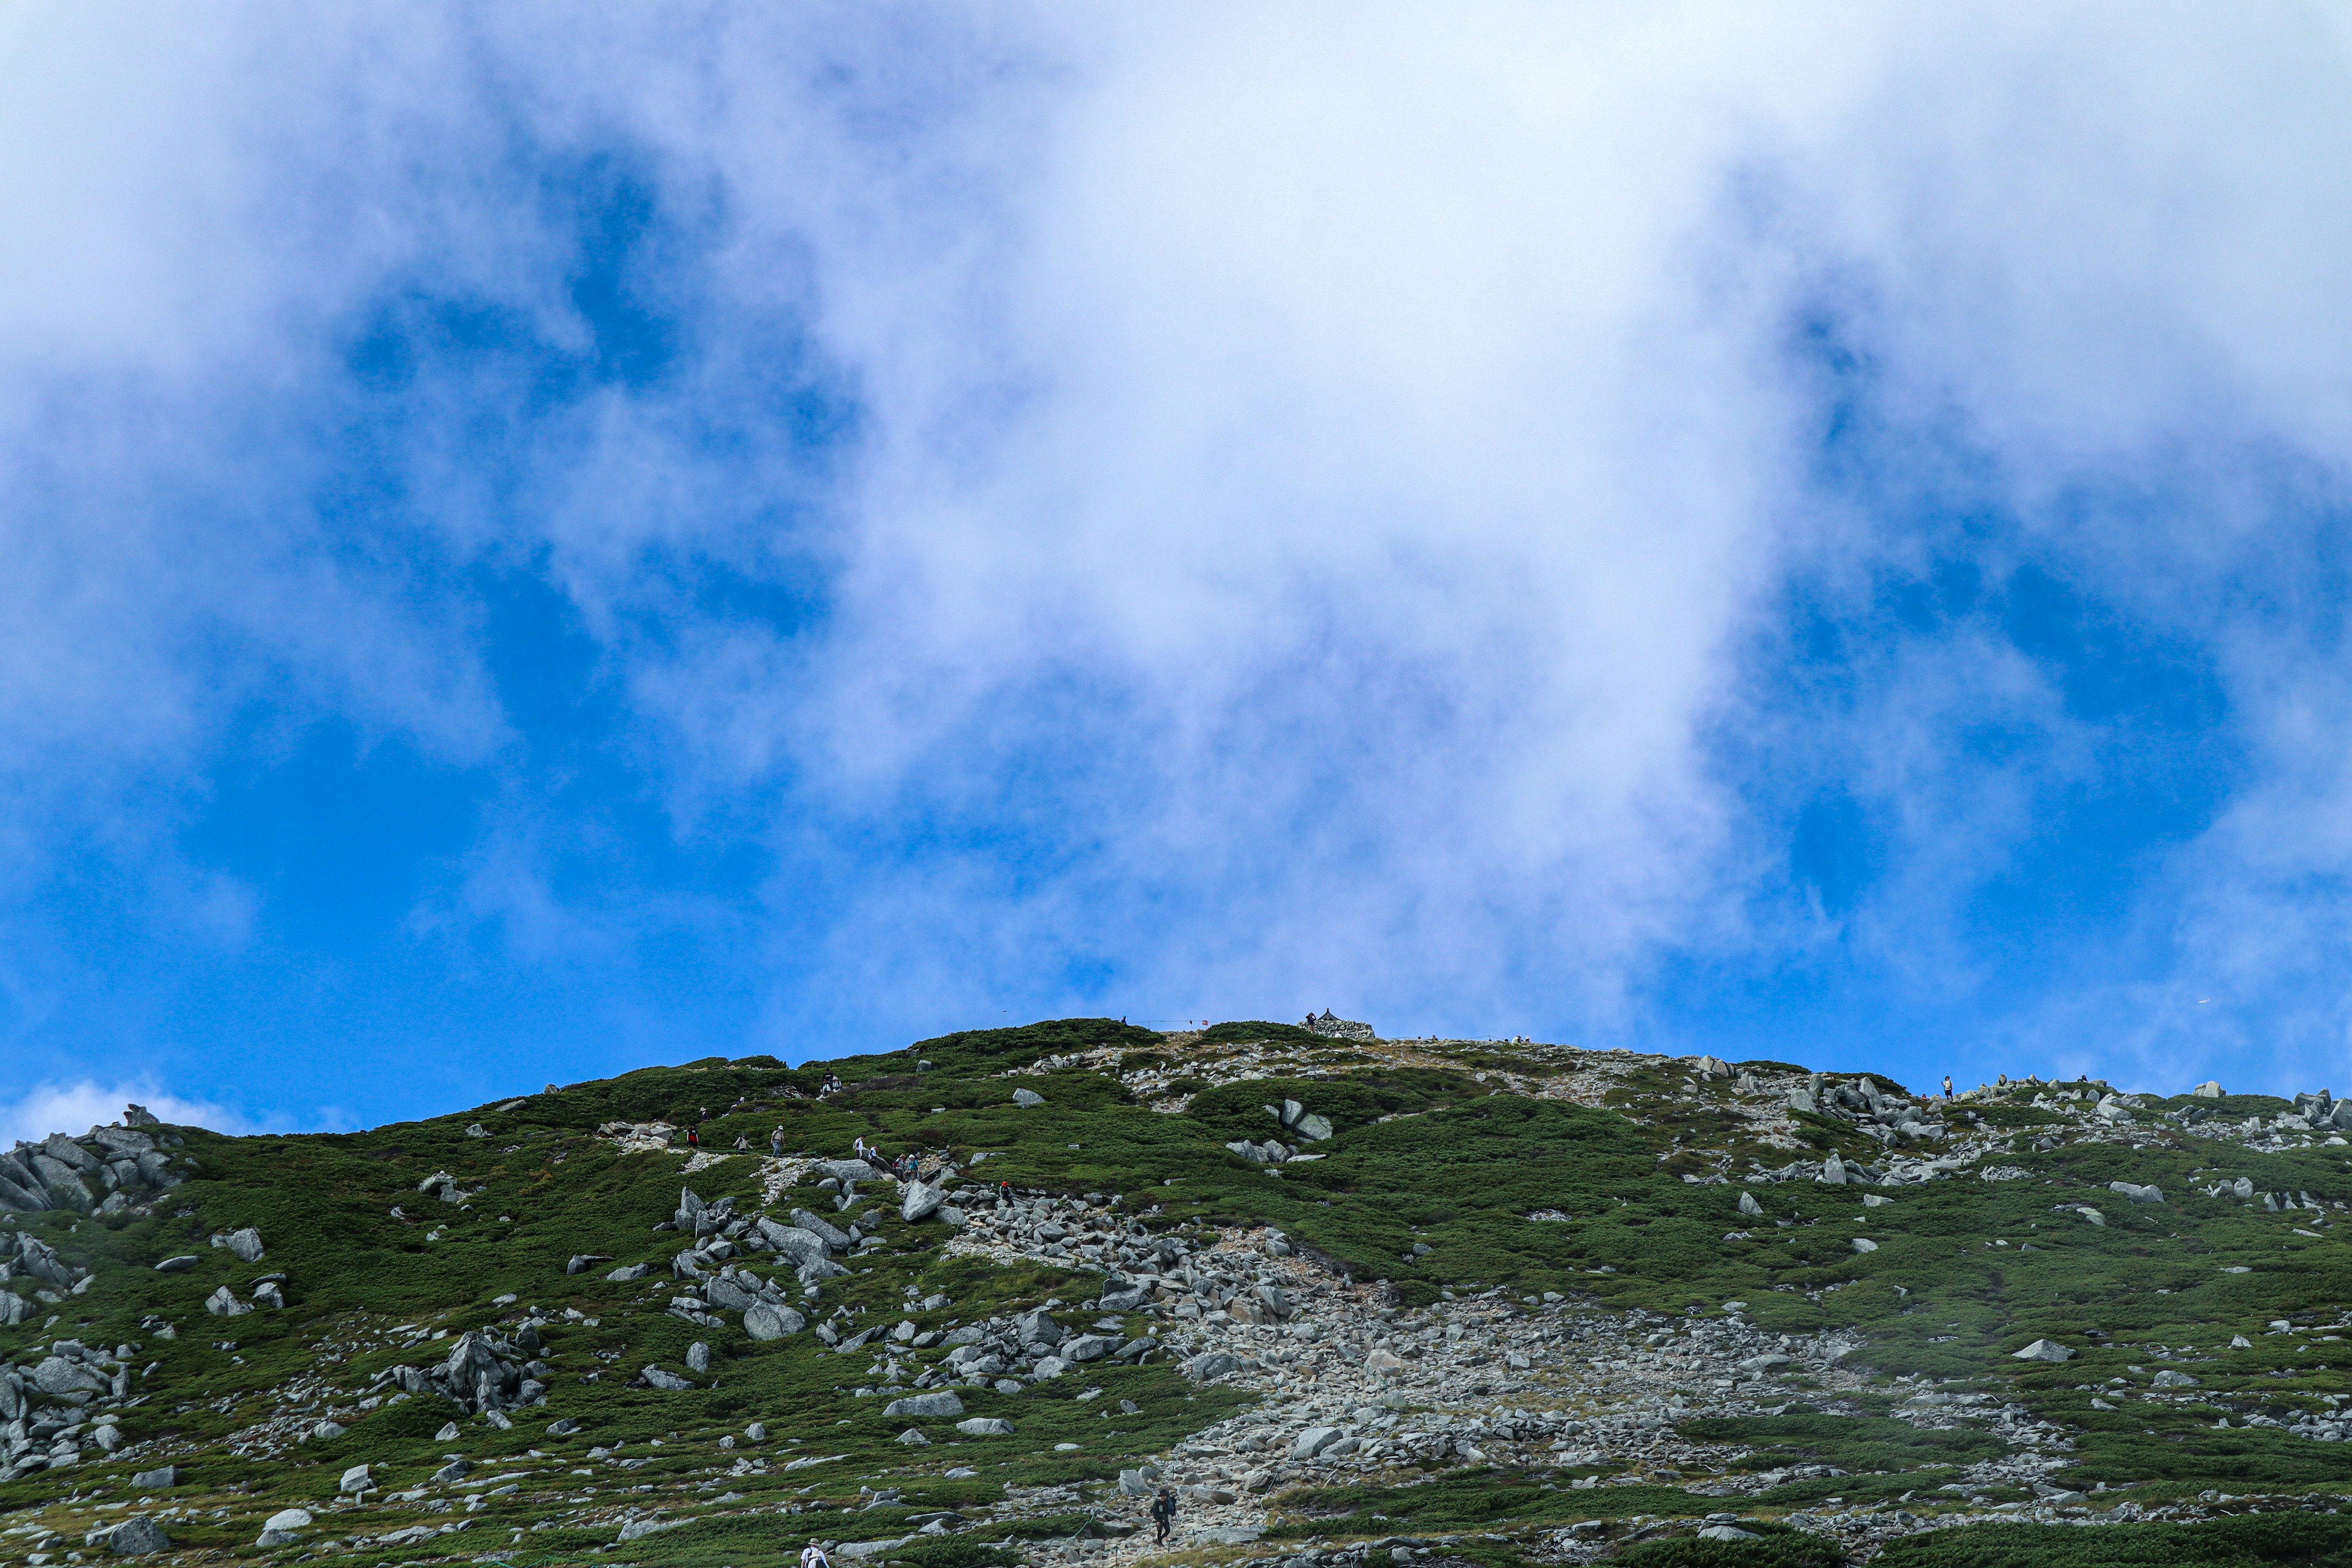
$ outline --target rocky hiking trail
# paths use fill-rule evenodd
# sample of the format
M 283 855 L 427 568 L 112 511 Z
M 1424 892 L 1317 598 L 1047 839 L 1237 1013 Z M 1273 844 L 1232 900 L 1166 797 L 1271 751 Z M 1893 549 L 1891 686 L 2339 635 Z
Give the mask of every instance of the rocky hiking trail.
M 822 1542 L 835 1560 L 917 1568 L 1141 1559 L 1307 1567 L 1622 1561 L 1644 1563 L 2318 1562 L 2352 1553 L 2344 1360 L 2352 1275 L 2337 1230 L 2352 1195 L 2352 1107 L 2327 1095 L 2132 1097 L 2090 1082 L 1997 1081 L 1944 1100 L 1870 1074 L 1493 1041 L 1390 1041 L 1328 1015 L 1301 1027 L 1245 1021 L 1176 1037 L 1088 1019 L 943 1037 L 898 1052 L 794 1068 L 768 1058 L 652 1069 L 361 1134 L 231 1139 L 145 1116 L 0 1155 L 0 1568 L 131 1555 L 210 1562 L 750 1563 Z M 1178 1504 L 1171 1540 L 1156 1545 L 1148 1508 L 1163 1487 Z M 860 1138 L 905 1169 L 854 1158 Z

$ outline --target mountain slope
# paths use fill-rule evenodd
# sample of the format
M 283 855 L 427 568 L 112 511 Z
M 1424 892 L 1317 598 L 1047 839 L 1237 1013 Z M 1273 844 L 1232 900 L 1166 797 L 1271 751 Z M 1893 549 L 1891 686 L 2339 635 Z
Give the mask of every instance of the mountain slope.
M 1143 1493 L 1181 1487 L 1175 1551 L 1237 1559 L 1556 1561 L 1958 1563 L 1983 1561 L 2319 1561 L 2347 1547 L 2330 1510 L 2352 1487 L 2342 1405 L 2352 1261 L 2337 1231 L 2352 1184 L 2335 1101 L 2112 1097 L 2099 1085 L 1997 1084 L 1944 1102 L 1866 1076 L 1492 1042 L 1389 1042 L 1253 1022 L 1166 1037 L 1107 1020 L 1063 1020 L 797 1069 L 768 1058 L 652 1069 L 361 1134 L 230 1139 L 199 1130 L 125 1125 L 0 1160 L 0 1565 L 95 1550 L 220 1557 L 736 1563 L 824 1541 L 842 1557 L 929 1567 L 1153 1554 Z M 858 1140 L 922 1164 L 903 1181 L 853 1161 Z

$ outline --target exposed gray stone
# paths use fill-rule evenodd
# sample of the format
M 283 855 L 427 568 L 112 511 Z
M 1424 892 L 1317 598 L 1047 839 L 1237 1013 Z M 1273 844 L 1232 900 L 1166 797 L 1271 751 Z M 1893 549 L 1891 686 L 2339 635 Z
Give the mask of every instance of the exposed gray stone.
M 54 1397 L 79 1392 L 106 1392 L 110 1386 L 107 1381 L 75 1360 L 50 1354 L 33 1368 L 28 1379 L 33 1386 Z
M 1314 1426 L 1304 1430 L 1294 1442 L 1290 1456 L 1295 1460 L 1311 1459 L 1340 1439 L 1342 1434 L 1339 1427 L 1330 1426 Z
M 793 1226 L 804 1233 L 816 1237 L 831 1248 L 837 1249 L 846 1248 L 850 1244 L 850 1238 L 846 1233 L 818 1215 L 807 1210 L 796 1208 L 791 1214 Z
M 167 1465 L 157 1468 L 135 1472 L 131 1479 L 134 1490 L 150 1491 L 169 1489 L 178 1484 L 178 1470 L 176 1466 Z
M 929 1217 L 941 1206 L 945 1196 L 942 1190 L 918 1180 L 908 1184 L 902 1199 L 900 1213 L 903 1220 L 911 1223 Z
M 883 1412 L 886 1418 L 942 1418 L 962 1416 L 965 1408 L 959 1397 L 952 1391 L 939 1390 L 893 1400 Z
M 1013 1424 L 1006 1419 L 995 1417 L 971 1417 L 957 1423 L 955 1430 L 963 1435 L 972 1436 L 1013 1436 L 1015 1429 Z
M 1013 1092 L 1013 1100 L 1016 1106 L 1023 1108 L 1033 1108 L 1045 1104 L 1044 1097 L 1033 1090 L 1025 1088 L 1016 1088 Z
M 356 1495 L 373 1489 L 371 1467 L 364 1463 L 349 1467 L 339 1479 L 339 1492 L 348 1495 Z
M 2011 1353 L 2014 1359 L 2032 1360 L 2052 1363 L 2063 1363 L 2074 1358 L 2075 1351 L 2049 1339 L 2038 1339 L 2026 1346 Z
M 1239 1370 L 1244 1366 L 1241 1359 L 1228 1352 L 1210 1352 L 1196 1356 L 1185 1363 L 1183 1369 L 1185 1375 L 1196 1382 L 1205 1383 Z
M 124 1521 L 108 1531 L 105 1540 L 109 1552 L 121 1555 L 142 1555 L 158 1553 L 171 1550 L 172 1542 L 161 1525 L 152 1518 L 140 1516 Z
M 805 1327 L 805 1321 L 797 1310 L 763 1302 L 758 1302 L 744 1310 L 742 1322 L 746 1333 L 755 1341 L 772 1341 L 787 1337 Z
M 640 1377 L 649 1387 L 670 1392 L 681 1392 L 693 1389 L 697 1385 L 688 1379 L 656 1366 L 648 1365 L 641 1373 Z
M 180 1255 L 162 1260 L 153 1266 L 155 1271 L 168 1274 L 184 1272 L 195 1268 L 200 1261 L 198 1255 Z

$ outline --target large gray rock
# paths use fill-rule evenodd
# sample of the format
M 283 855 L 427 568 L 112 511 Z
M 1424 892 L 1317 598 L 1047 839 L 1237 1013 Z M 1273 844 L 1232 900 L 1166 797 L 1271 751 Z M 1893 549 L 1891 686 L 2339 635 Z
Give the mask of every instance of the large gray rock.
M 900 1213 L 903 1220 L 911 1223 L 929 1217 L 941 1206 L 944 1197 L 942 1190 L 918 1180 L 908 1184 L 903 1195 Z
M 33 1386 L 54 1397 L 78 1393 L 102 1393 L 110 1390 L 110 1383 L 77 1361 L 58 1355 L 47 1357 L 32 1370 L 29 1380 Z
M 652 1534 L 677 1527 L 690 1521 L 684 1520 L 665 1520 L 646 1518 L 628 1521 L 622 1526 L 615 1539 L 615 1543 L 624 1543 L 644 1538 Z
M 2031 1360 L 2054 1363 L 2069 1361 L 2074 1357 L 2075 1352 L 2070 1348 L 2048 1339 L 2038 1339 L 2024 1347 L 2011 1353 L 2014 1359 Z
M 1097 1304 L 1103 1310 L 1112 1311 L 1132 1310 L 1147 1303 L 1152 1298 L 1153 1287 L 1149 1281 L 1131 1281 L 1114 1274 L 1107 1276 Z
M 40 1147 L 40 1152 L 64 1164 L 78 1173 L 95 1173 L 102 1163 L 99 1158 L 63 1133 L 50 1134 Z
M 207 1312 L 215 1316 L 234 1317 L 247 1314 L 255 1310 L 248 1304 L 238 1300 L 229 1287 L 224 1285 L 216 1289 L 203 1303 Z
M 765 1302 L 757 1302 L 743 1310 L 742 1325 L 748 1336 L 756 1341 L 766 1342 L 782 1339 L 799 1331 L 805 1324 L 805 1319 L 796 1310 Z
M 60 1206 L 87 1211 L 94 1207 L 96 1200 L 72 1167 L 43 1152 L 29 1155 L 29 1163 L 36 1182 Z
M 687 1378 L 656 1366 L 648 1365 L 639 1375 L 649 1387 L 668 1392 L 681 1392 L 693 1389 L 696 1385 Z
M 200 1260 L 198 1255 L 180 1255 L 162 1260 L 153 1266 L 154 1271 L 167 1273 L 185 1272 L 196 1267 Z
M 105 1537 L 109 1552 L 122 1555 L 142 1555 L 160 1553 L 170 1550 L 173 1543 L 160 1524 L 150 1517 L 139 1516 L 125 1521 L 110 1530 Z
M 2164 1199 L 2160 1187 L 2150 1184 L 2141 1184 L 2122 1181 L 2110 1182 L 2109 1190 L 2126 1196 L 2136 1204 L 2162 1204 Z
M 711 1361 L 711 1348 L 705 1342 L 697 1342 L 689 1345 L 685 1360 L 690 1371 L 698 1375 L 708 1375 Z
M 314 1523 L 314 1517 L 309 1510 L 299 1508 L 291 1508 L 275 1513 L 265 1521 L 264 1530 L 271 1531 L 290 1532 L 309 1528 Z
M 252 1263 L 260 1261 L 266 1253 L 258 1228 L 247 1226 L 215 1238 L 215 1245 L 224 1247 L 243 1261 Z
M 368 1464 L 359 1464 L 349 1468 L 342 1473 L 339 1482 L 339 1492 L 347 1495 L 356 1495 L 373 1489 L 371 1468 Z
M 636 1281 L 644 1279 L 649 1271 L 649 1266 L 641 1263 L 621 1267 L 608 1272 L 604 1278 L 609 1282 L 625 1283 Z
M 2222 1087 L 2218 1081 L 2210 1080 L 2198 1086 L 2189 1092 L 2194 1097 L 2203 1099 L 2223 1099 L 2224 1093 Z
M 1847 1170 L 1839 1153 L 1833 1150 L 1824 1161 L 1820 1181 L 1829 1184 L 1846 1184 L 1848 1181 Z
M 791 1214 L 793 1226 L 803 1232 L 819 1237 L 829 1248 L 843 1249 L 851 1244 L 847 1234 L 811 1211 L 796 1208 Z
M 822 1260 L 828 1256 L 828 1245 L 821 1236 L 795 1226 L 789 1226 L 764 1215 L 757 1222 L 759 1234 L 779 1254 L 797 1264 Z
M 1228 1352 L 1210 1352 L 1196 1356 L 1184 1364 L 1183 1371 L 1186 1376 L 1196 1382 L 1204 1383 L 1240 1370 L 1244 1364 L 1240 1358 Z
M 178 1479 L 177 1466 L 167 1465 L 154 1469 L 135 1472 L 131 1479 L 134 1490 L 150 1491 L 169 1489 L 176 1486 Z
M 1764 1212 L 1761 1204 L 1749 1193 L 1742 1191 L 1739 1196 L 1738 1210 L 1741 1215 L 1759 1217 Z
M 962 1416 L 965 1407 L 953 1391 L 939 1390 L 900 1398 L 890 1403 L 884 1411 L 885 1418 L 943 1418 Z
M 1298 1136 L 1308 1141 L 1325 1141 L 1334 1136 L 1334 1126 L 1328 1119 L 1320 1113 L 1309 1112 L 1300 1117 L 1291 1130 Z
M 971 1417 L 956 1423 L 955 1430 L 963 1435 L 972 1436 L 1007 1436 L 1014 1435 L 1014 1425 L 1008 1420 L 995 1417 Z
M 877 1174 L 876 1168 L 867 1162 L 854 1160 L 820 1161 L 811 1167 L 813 1171 L 844 1183 L 851 1183 L 874 1180 Z
M 1025 1088 L 1015 1088 L 1013 1098 L 1016 1106 L 1024 1109 L 1037 1107 L 1045 1103 L 1044 1097 L 1033 1090 Z
M 2158 1372 L 2152 1380 L 2152 1385 L 2158 1388 L 2180 1388 L 2200 1386 L 2199 1380 L 2190 1374 L 2172 1369 L 2167 1369 Z
M 722 1277 L 705 1280 L 701 1289 L 702 1298 L 714 1309 L 738 1312 L 747 1311 L 758 1302 L 758 1298 L 741 1285 L 731 1279 Z
M 1072 1338 L 1058 1347 L 1058 1352 L 1065 1361 L 1074 1363 L 1083 1363 L 1101 1359 L 1116 1348 L 1120 1342 L 1115 1337 L 1089 1334 Z
M 1318 1426 L 1306 1428 L 1294 1442 L 1290 1457 L 1297 1460 L 1311 1459 L 1340 1439 L 1341 1434 L 1339 1427 L 1329 1426 Z

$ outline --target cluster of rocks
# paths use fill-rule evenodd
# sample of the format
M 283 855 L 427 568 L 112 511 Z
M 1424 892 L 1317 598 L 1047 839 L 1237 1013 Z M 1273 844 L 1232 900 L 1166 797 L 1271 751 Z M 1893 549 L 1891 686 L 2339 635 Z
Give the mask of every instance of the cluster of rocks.
M 1340 1019 L 1327 1008 L 1320 1016 L 1310 1015 L 1304 1019 L 1301 1026 L 1309 1032 L 1325 1037 L 1370 1043 L 1378 1038 L 1375 1030 L 1367 1023 Z
M 950 1256 L 981 1256 L 1003 1263 L 1024 1258 L 1046 1259 L 1065 1267 L 1148 1276 L 1181 1258 L 1186 1245 L 1180 1239 L 1153 1234 L 1116 1202 L 1097 1192 L 1074 1198 L 1037 1193 L 1003 1194 L 982 1191 L 966 1199 L 960 1214 L 963 1229 L 948 1246 Z
M 36 1302 L 50 1305 L 61 1304 L 67 1295 L 87 1288 L 89 1271 L 67 1263 L 49 1244 L 26 1232 L 0 1232 L 0 1327 L 15 1326 L 29 1320 L 37 1310 Z M 26 1281 L 34 1290 L 31 1300 L 17 1292 L 10 1282 L 19 1279 Z
M 1792 1110 L 1852 1121 L 1862 1133 L 1887 1143 L 1917 1142 L 1945 1137 L 1947 1130 L 1934 1108 L 1884 1089 L 1866 1074 L 1849 1083 L 1832 1083 L 1820 1074 L 1812 1074 L 1804 1087 L 1790 1091 L 1787 1103 Z
M 527 1319 L 507 1338 L 483 1331 L 469 1331 L 457 1337 L 443 1359 L 422 1366 L 399 1364 L 379 1374 L 377 1383 L 390 1382 L 410 1394 L 436 1394 L 471 1415 L 488 1415 L 494 1426 L 510 1426 L 505 1412 L 545 1404 L 551 1367 L 539 1357 L 545 1346 L 541 1331 L 548 1322 L 536 1317 Z
M 161 1123 L 141 1107 L 132 1104 L 126 1112 L 126 1123 L 96 1127 L 79 1140 L 58 1132 L 39 1142 L 20 1142 L 0 1159 L 0 1207 L 30 1213 L 55 1210 L 121 1213 L 147 1195 L 176 1186 L 182 1179 L 163 1149 L 183 1143 L 178 1134 L 150 1132 Z
M 920 1350 L 928 1338 L 947 1351 L 941 1362 L 915 1379 L 918 1388 L 955 1384 L 994 1388 L 998 1393 L 1018 1393 L 1026 1382 L 1055 1378 L 1074 1367 L 1104 1361 L 1140 1363 L 1160 1348 L 1154 1335 L 1126 1336 L 1116 1320 L 1108 1320 L 1088 1332 L 1073 1333 L 1055 1321 L 1048 1310 L 1043 1307 L 1014 1316 L 1001 1316 L 941 1332 L 908 1337 L 913 1348 Z
M 1263 1107 L 1266 1113 L 1276 1119 L 1284 1131 L 1304 1142 L 1299 1145 L 1289 1146 L 1272 1137 L 1260 1143 L 1244 1139 L 1229 1142 L 1224 1147 L 1254 1163 L 1282 1163 L 1300 1156 L 1303 1142 L 1326 1141 L 1334 1135 L 1333 1124 L 1323 1115 L 1310 1111 L 1298 1100 L 1286 1099 L 1278 1105 L 1269 1104 Z
M 134 1352 L 126 1344 L 112 1352 L 71 1340 L 58 1340 L 27 1368 L 0 1365 L 0 1485 L 40 1469 L 67 1468 L 79 1462 L 86 1447 L 111 1455 L 125 1442 L 113 1414 L 88 1416 L 88 1406 L 125 1402 L 133 1374 L 128 1362 Z

